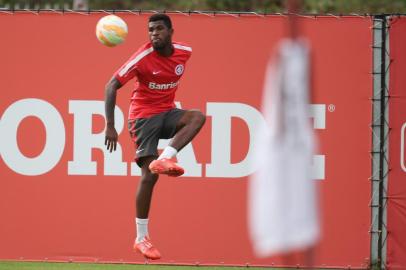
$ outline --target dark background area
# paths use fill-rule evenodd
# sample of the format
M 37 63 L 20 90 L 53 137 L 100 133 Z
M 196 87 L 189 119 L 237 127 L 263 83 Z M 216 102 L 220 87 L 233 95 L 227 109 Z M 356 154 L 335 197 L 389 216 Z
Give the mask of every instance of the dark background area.
M 214 11 L 272 13 L 281 13 L 285 12 L 282 0 L 24 0 L 0 0 L 0 8 L 5 9 L 70 9 L 79 10 L 98 9 L 147 10 L 188 11 L 192 10 L 205 11 Z M 355 13 L 360 14 L 397 13 L 406 13 L 406 0 L 308 0 L 303 0 L 303 13 L 311 13 L 326 14 L 330 13 L 338 15 Z

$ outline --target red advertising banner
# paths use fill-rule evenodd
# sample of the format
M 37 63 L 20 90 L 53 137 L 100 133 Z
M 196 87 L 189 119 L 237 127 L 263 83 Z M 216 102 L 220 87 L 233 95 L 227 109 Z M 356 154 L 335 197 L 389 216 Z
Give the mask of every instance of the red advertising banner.
M 117 68 L 121 66 L 137 48 L 147 41 L 147 14 L 118 13 L 130 27 L 126 43 L 111 49 L 100 44 L 95 37 L 95 24 L 104 14 L 21 13 L 0 15 L 0 24 L 4 26 L 2 33 L 0 74 L 2 83 L 0 106 L 1 123 L 0 202 L 0 259 L 98 261 L 142 263 L 144 258 L 132 252 L 135 230 L 134 222 L 135 214 L 134 199 L 140 171 L 132 161 L 134 150 L 126 128 L 126 119 L 132 83 L 119 90 L 116 113 L 116 127 L 120 133 L 118 151 L 108 154 L 104 146 L 104 86 Z M 247 221 L 247 181 L 252 172 L 251 162 L 256 128 L 263 119 L 259 110 L 266 65 L 273 49 L 284 35 L 285 16 L 264 16 L 197 15 L 173 14 L 174 40 L 186 42 L 193 48 L 193 54 L 180 84 L 176 99 L 180 107 L 200 109 L 208 118 L 205 126 L 192 143 L 179 153 L 178 160 L 187 173 L 178 179 L 161 177 L 155 189 L 150 216 L 150 235 L 164 257 L 158 262 L 173 264 L 281 265 L 286 263 L 279 257 L 260 259 L 254 256 L 248 236 Z M 318 151 L 314 158 L 314 173 L 321 195 L 322 237 L 316 251 L 316 266 L 364 268 L 368 263 L 370 252 L 370 191 L 371 105 L 369 100 L 372 95 L 371 19 L 358 17 L 312 17 L 302 19 L 303 30 L 313 48 L 314 88 L 311 108 L 313 125 L 320 140 Z M 292 265 L 303 265 L 303 261 L 292 261 Z
M 389 77 L 390 75 L 389 91 L 390 89 L 389 110 L 389 125 L 391 129 L 389 136 L 389 157 L 390 171 L 388 177 L 388 194 L 387 217 L 388 232 L 387 245 L 387 263 L 388 269 L 406 269 L 406 168 L 406 153 L 405 149 L 406 135 L 406 79 L 404 75 L 406 68 L 406 56 L 405 52 L 406 44 L 406 18 L 397 18 L 395 17 L 390 20 L 390 28 L 389 32 L 390 36 L 390 55 L 391 63 Z

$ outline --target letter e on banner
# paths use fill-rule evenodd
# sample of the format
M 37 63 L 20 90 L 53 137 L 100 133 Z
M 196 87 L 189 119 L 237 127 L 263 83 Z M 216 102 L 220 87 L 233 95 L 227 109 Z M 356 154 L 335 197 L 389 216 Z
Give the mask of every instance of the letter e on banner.
M 405 140 L 405 136 L 406 122 L 402 125 L 401 131 L 400 142 L 400 159 L 401 167 L 404 172 L 406 172 L 405 155 L 405 143 L 404 145 Z

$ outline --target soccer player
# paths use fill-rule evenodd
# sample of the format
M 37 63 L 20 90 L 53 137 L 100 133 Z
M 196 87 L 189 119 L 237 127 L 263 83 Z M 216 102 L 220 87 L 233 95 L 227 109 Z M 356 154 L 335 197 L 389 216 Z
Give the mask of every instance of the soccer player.
M 130 104 L 128 126 L 131 138 L 135 144 L 136 151 L 135 160 L 140 167 L 142 172 L 136 195 L 136 227 L 137 235 L 133 248 L 149 259 L 159 259 L 161 255 L 157 248 L 151 242 L 148 232 L 148 217 L 153 190 L 160 173 L 175 177 L 182 175 L 185 171 L 173 160 L 177 153 L 195 137 L 205 123 L 206 116 L 198 110 L 184 110 L 176 108 L 174 103 L 175 93 L 185 69 L 185 65 L 191 55 L 192 49 L 187 45 L 172 41 L 173 29 L 170 17 L 165 14 L 154 14 L 149 19 L 148 28 L 150 41 L 137 50 L 124 65 L 115 72 L 105 89 L 105 107 L 107 124 L 105 138 L 105 145 L 110 152 L 116 150 L 118 135 L 114 126 L 114 112 L 117 90 L 133 78 L 137 78 L 132 95 Z M 159 139 L 168 139 L 172 138 L 168 145 L 158 157 L 157 147 Z

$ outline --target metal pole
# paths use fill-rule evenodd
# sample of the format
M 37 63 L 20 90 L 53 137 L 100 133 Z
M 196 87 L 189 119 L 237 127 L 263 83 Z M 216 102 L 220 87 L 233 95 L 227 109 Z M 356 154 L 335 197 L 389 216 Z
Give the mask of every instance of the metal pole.
M 388 120 L 388 107 L 389 93 L 387 85 L 389 76 L 388 45 L 389 41 L 388 36 L 388 16 L 385 14 L 373 16 L 373 21 L 374 25 L 373 29 L 374 33 L 373 56 L 374 63 L 373 66 L 373 83 L 374 87 L 373 92 L 373 124 L 371 125 L 373 138 L 373 142 L 371 154 L 372 156 L 372 183 L 371 188 L 372 192 L 371 201 L 371 215 L 372 219 L 371 230 L 371 266 L 375 269 L 385 269 L 386 265 L 386 241 L 387 235 L 386 218 L 388 170 L 388 137 L 389 131 Z

